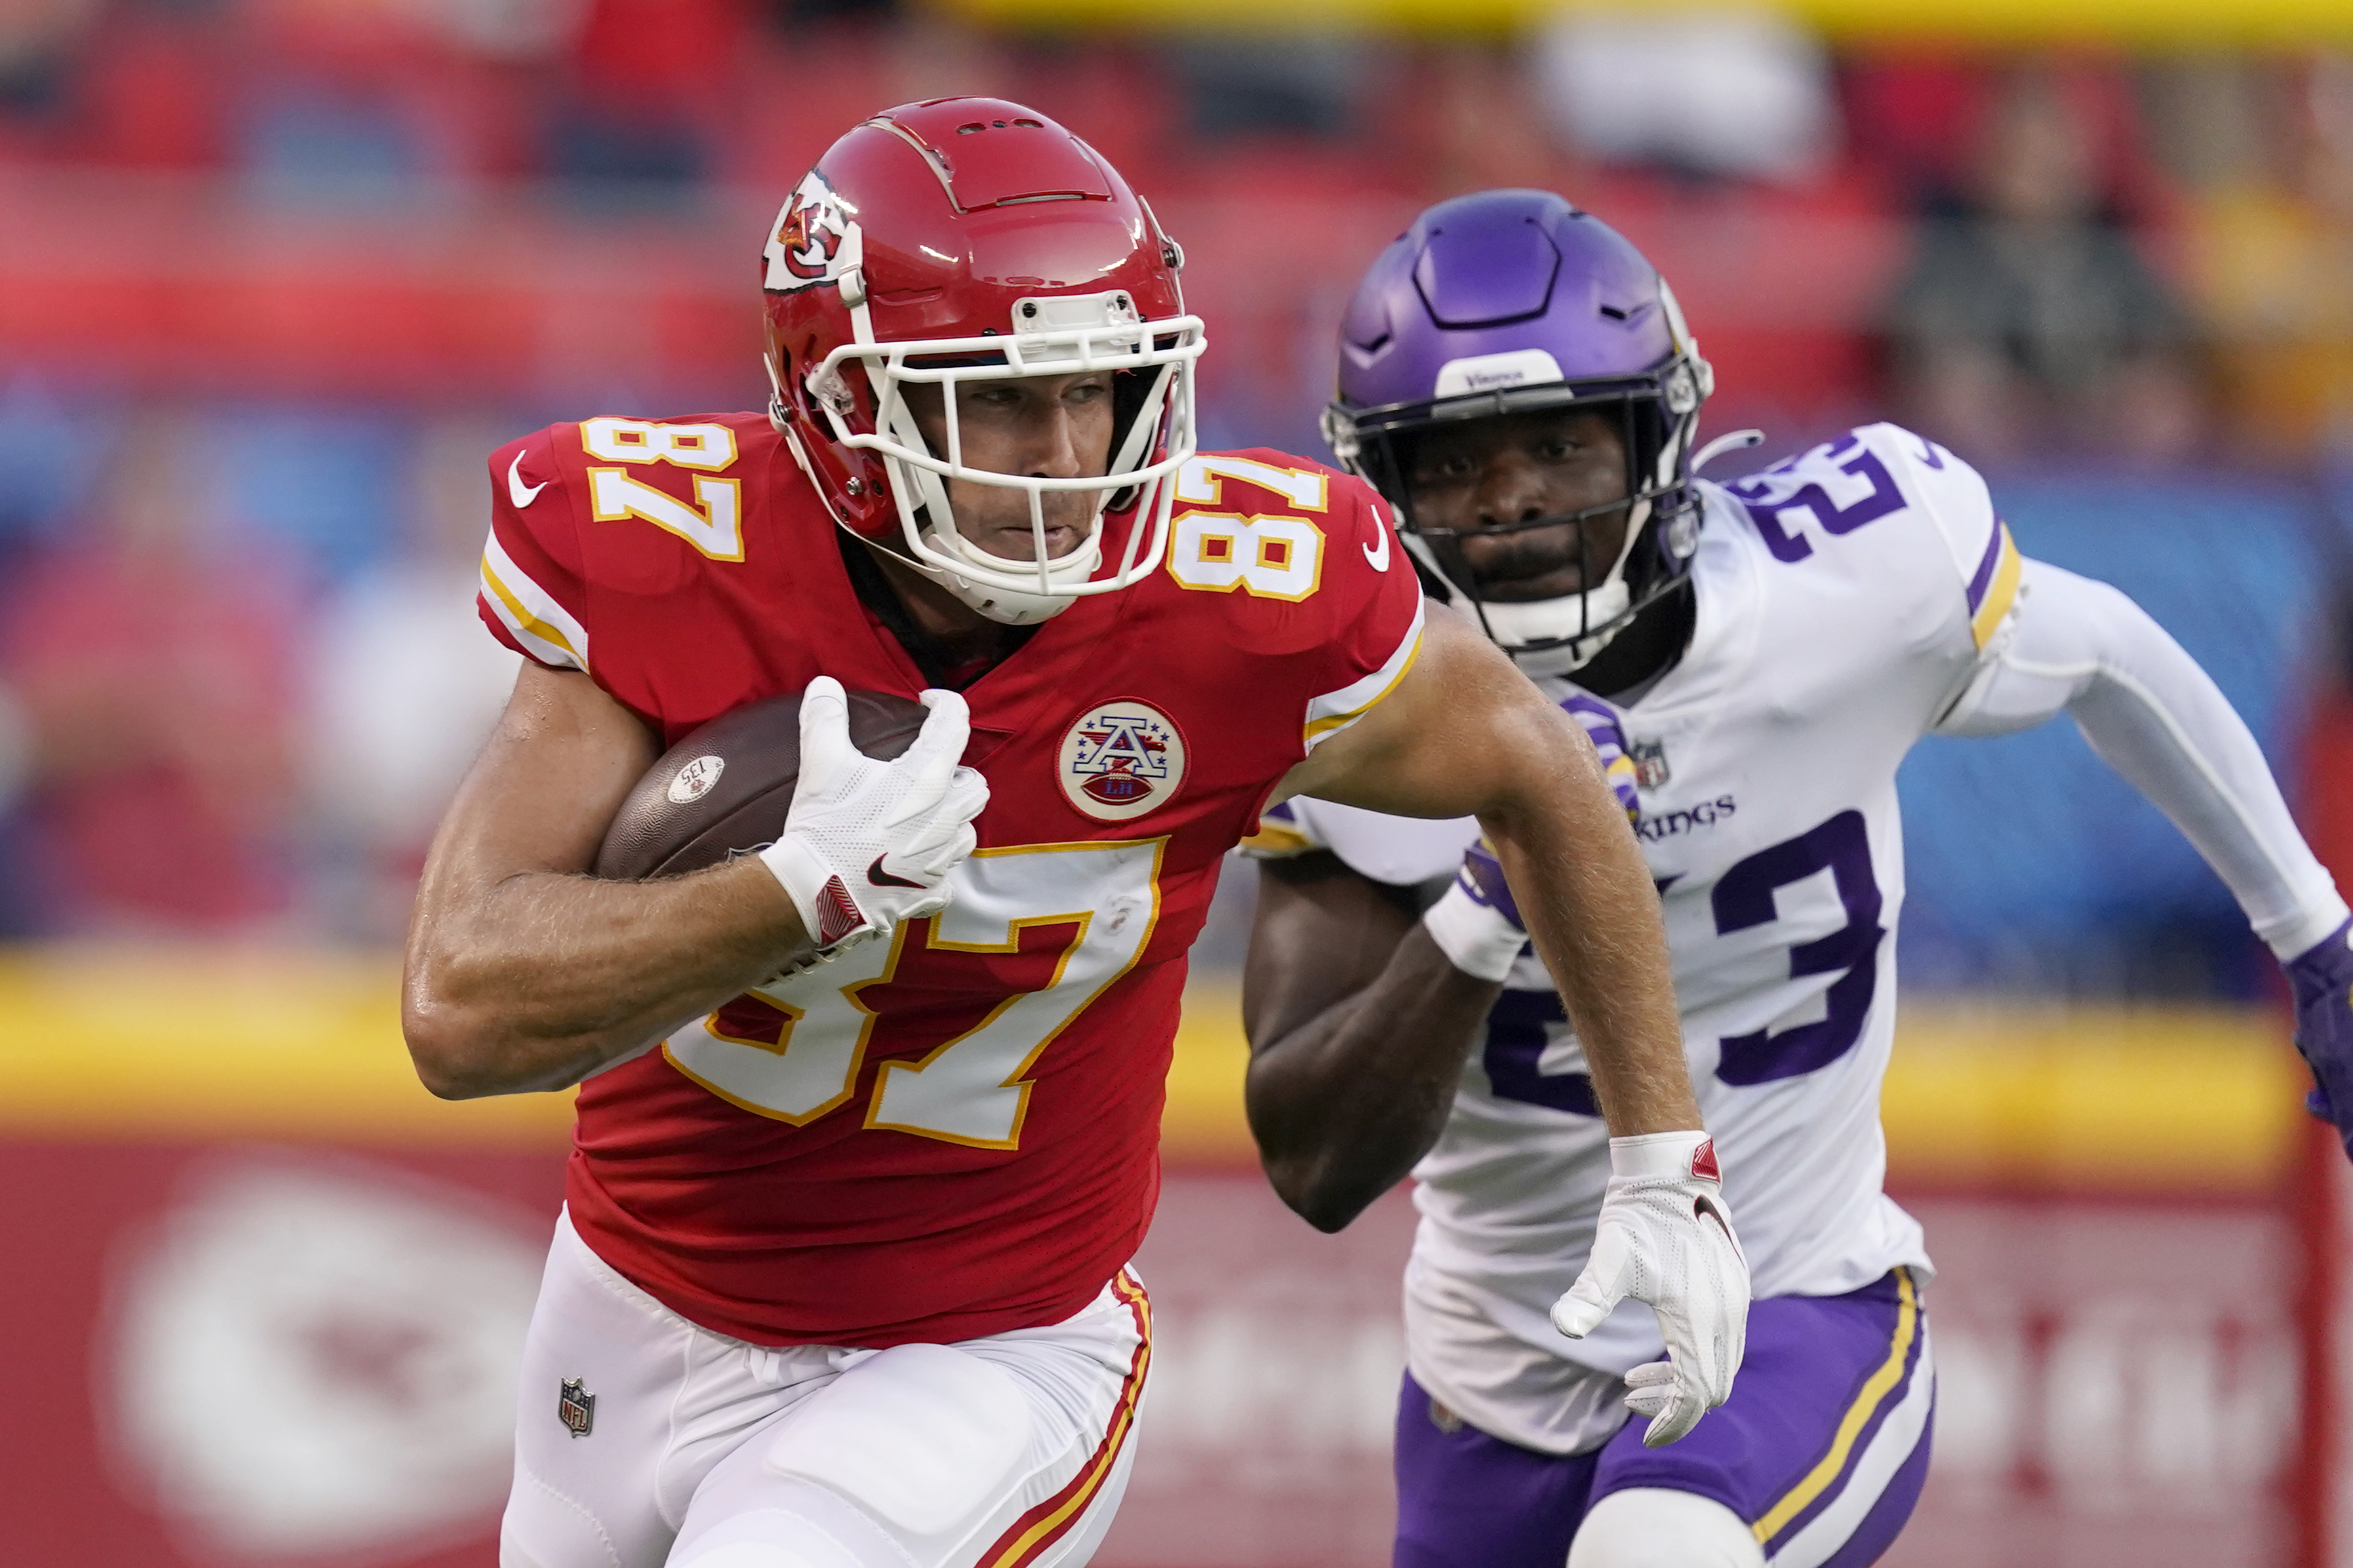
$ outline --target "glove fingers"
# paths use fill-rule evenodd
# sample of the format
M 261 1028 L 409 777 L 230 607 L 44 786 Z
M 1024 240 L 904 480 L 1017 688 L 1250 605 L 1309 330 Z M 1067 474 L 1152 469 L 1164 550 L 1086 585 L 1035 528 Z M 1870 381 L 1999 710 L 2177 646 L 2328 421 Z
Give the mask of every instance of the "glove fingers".
M 1583 1338 L 1609 1317 L 1624 1295 L 1623 1281 L 1626 1260 L 1626 1243 L 1620 1232 L 1607 1226 L 1598 1236 L 1586 1268 L 1567 1292 L 1555 1303 L 1550 1315 L 1555 1327 L 1567 1337 Z
M 1698 1401 L 1686 1398 L 1651 1420 L 1643 1436 L 1642 1441 L 1647 1447 L 1660 1447 L 1672 1443 L 1686 1436 L 1694 1428 L 1704 1413 Z
M 921 694 L 921 700 L 929 711 L 916 738 L 897 763 L 910 773 L 914 794 L 922 798 L 935 798 L 956 770 L 969 739 L 969 707 L 961 694 L 941 689 L 930 689 Z
M 921 845 L 911 847 L 894 855 L 894 861 L 913 868 L 920 878 L 928 882 L 941 879 L 958 863 L 968 857 L 976 847 L 976 834 L 968 823 L 955 826 Z
M 1623 1379 L 1630 1390 L 1651 1390 L 1671 1385 L 1678 1380 L 1678 1371 L 1672 1360 L 1669 1358 L 1652 1363 L 1640 1364 L 1630 1370 Z
M 1629 1393 L 1624 1398 L 1623 1405 L 1636 1415 L 1647 1420 L 1654 1418 L 1669 1411 L 1677 1402 L 1676 1390 L 1670 1388 L 1646 1389 Z
M 796 793 L 797 802 L 813 790 L 822 790 L 858 755 L 848 733 L 846 697 L 839 680 L 827 675 L 815 678 L 804 690 L 799 714 L 801 764 Z
M 1739 1341 L 1746 1336 L 1737 1331 L 1728 1332 L 1723 1320 L 1712 1316 L 1709 1321 L 1696 1321 L 1687 1304 L 1684 1311 L 1660 1311 L 1660 1326 L 1677 1380 L 1688 1388 L 1704 1410 L 1728 1397 L 1733 1376 L 1740 1359 Z
M 957 823 L 969 823 L 987 808 L 990 796 L 989 785 L 984 776 L 973 768 L 958 766 L 950 777 L 939 810 L 943 819 Z
M 892 852 L 894 863 L 936 865 L 940 873 L 972 852 L 977 839 L 971 823 L 988 800 L 985 784 L 976 790 L 960 793 L 954 792 Z M 938 853 L 944 847 L 962 845 L 943 859 Z
M 944 884 L 930 894 L 909 904 L 899 914 L 898 919 L 901 922 L 936 915 L 944 910 L 951 901 L 949 890 Z
M 1629 1392 L 1623 1403 L 1631 1413 L 1649 1421 L 1643 1438 L 1644 1446 L 1657 1447 L 1677 1440 L 1693 1429 L 1711 1405 L 1694 1385 L 1688 1368 L 1671 1348 L 1668 1360 L 1636 1366 L 1625 1375 Z

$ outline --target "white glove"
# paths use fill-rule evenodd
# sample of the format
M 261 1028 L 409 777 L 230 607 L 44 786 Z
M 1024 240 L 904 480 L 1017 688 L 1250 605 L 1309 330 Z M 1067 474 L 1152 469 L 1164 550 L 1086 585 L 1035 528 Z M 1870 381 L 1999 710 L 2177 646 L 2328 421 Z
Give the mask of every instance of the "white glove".
M 976 847 L 972 821 L 988 802 L 988 784 L 976 770 L 957 764 L 968 739 L 968 710 L 961 695 L 934 689 L 920 694 L 930 712 L 909 750 L 892 761 L 877 761 L 860 752 L 849 739 L 845 690 L 833 677 L 818 677 L 806 688 L 800 710 L 800 770 L 783 836 L 758 854 L 792 900 L 819 958 L 829 960 L 850 944 L 888 933 L 902 921 L 937 913 L 950 900 L 943 879 Z
M 1749 1273 L 1721 1194 L 1721 1179 L 1711 1140 L 1704 1131 L 1679 1131 L 1611 1139 L 1611 1171 L 1588 1267 L 1551 1311 L 1554 1325 L 1567 1337 L 1581 1338 L 1599 1325 L 1626 1296 L 1645 1301 L 1655 1310 L 1670 1359 L 1633 1368 L 1627 1376 L 1627 1407 L 1651 1421 L 1642 1441 L 1655 1448 L 1690 1433 L 1705 1411 L 1726 1401 L 1745 1352 Z

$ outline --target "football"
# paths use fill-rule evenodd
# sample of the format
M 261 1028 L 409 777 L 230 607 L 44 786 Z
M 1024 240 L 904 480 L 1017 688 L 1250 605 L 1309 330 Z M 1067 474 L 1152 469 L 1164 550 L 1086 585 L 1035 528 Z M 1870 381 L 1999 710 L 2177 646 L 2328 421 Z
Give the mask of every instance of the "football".
M 626 798 L 607 831 L 593 872 L 602 879 L 632 880 L 689 873 L 773 842 L 782 833 L 799 768 L 799 693 L 749 703 L 699 727 L 658 760 Z M 847 692 L 849 731 L 853 743 L 868 756 L 885 761 L 901 755 L 912 743 L 929 711 L 913 700 L 868 689 Z

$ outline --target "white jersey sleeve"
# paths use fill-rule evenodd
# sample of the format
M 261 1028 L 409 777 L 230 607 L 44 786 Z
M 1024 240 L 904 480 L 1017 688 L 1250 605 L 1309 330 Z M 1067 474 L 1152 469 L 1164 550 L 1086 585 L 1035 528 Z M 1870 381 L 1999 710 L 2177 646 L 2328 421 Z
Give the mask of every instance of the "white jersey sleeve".
M 2045 563 L 2025 561 L 2016 601 L 1989 637 L 1967 685 L 1936 724 L 1947 735 L 1992 735 L 2030 728 L 2066 710 L 2099 755 L 2174 822 L 2233 892 L 2256 932 L 2284 961 L 2315 944 L 2348 918 L 2346 902 L 2297 830 L 2254 738 L 2210 678 L 2148 615 L 2118 589 Z
M 1319 850 L 1329 850 L 1351 869 L 1377 882 L 1409 887 L 1453 874 L 1480 832 L 1476 818 L 1427 819 L 1395 816 L 1302 795 L 1271 807 L 1262 815 L 1256 833 L 1240 845 L 1244 856 L 1265 859 L 1287 858 Z
M 1876 535 L 1893 526 L 1903 543 L 1873 552 L 1882 592 L 1916 597 L 1924 638 L 1943 642 L 1962 668 L 2000 626 L 2014 599 L 2022 562 L 1983 479 L 1971 466 L 1935 442 L 1894 425 L 1883 423 L 1859 428 L 1841 439 L 1730 488 L 1778 562 L 1793 564 L 1820 551 L 1836 552 L 1847 538 L 1885 518 Z

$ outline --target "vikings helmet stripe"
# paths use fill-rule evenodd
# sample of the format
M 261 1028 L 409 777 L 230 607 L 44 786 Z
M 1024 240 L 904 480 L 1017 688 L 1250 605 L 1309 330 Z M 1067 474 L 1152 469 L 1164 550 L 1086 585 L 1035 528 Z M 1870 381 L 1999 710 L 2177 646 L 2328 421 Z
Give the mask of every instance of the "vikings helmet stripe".
M 1339 690 L 1313 699 L 1306 708 L 1303 740 L 1308 751 L 1360 719 L 1393 689 L 1418 657 L 1424 624 L 1424 610 L 1418 601 L 1411 622 L 1398 648 L 1380 668 Z
M 481 564 L 482 598 L 504 626 L 535 658 L 551 666 L 587 670 L 588 638 L 584 626 L 516 565 L 493 533 L 488 538 Z

